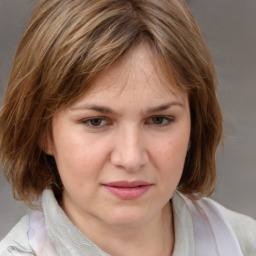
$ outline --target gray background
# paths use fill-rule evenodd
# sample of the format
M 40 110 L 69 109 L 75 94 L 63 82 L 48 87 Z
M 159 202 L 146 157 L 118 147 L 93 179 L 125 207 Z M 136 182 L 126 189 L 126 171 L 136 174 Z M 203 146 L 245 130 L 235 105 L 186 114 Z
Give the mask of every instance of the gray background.
M 219 97 L 222 107 L 225 123 L 225 132 L 224 149 L 220 148 L 217 155 L 218 171 L 218 180 L 216 190 L 213 195 L 215 199 L 229 208 L 238 211 L 256 218 L 256 147 L 256 88 L 255 84 L 256 78 L 256 0 L 188 0 L 189 4 L 199 23 L 213 55 L 219 79 Z M 29 0 L 0 0 L 0 90 L 2 100 L 14 52 L 28 16 L 35 1 Z M 28 211 L 22 203 L 15 202 L 12 198 L 10 186 L 0 173 L 0 240 L 13 225 Z

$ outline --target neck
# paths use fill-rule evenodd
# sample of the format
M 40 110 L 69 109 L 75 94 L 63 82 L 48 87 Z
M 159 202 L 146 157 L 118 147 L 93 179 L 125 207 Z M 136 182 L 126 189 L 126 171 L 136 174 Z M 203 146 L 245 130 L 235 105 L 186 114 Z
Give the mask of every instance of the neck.
M 101 223 L 95 224 L 95 222 L 87 220 L 84 226 L 79 225 L 80 231 L 104 251 L 111 255 L 118 256 L 126 256 L 131 255 L 135 256 L 140 255 L 154 256 L 159 255 L 166 256 L 170 256 L 172 253 L 174 245 L 174 229 L 171 204 L 169 202 L 162 210 L 162 211 L 149 221 L 138 227 L 119 227 L 107 226 Z M 92 234 L 91 230 L 95 230 Z M 78 226 L 76 222 L 73 223 Z

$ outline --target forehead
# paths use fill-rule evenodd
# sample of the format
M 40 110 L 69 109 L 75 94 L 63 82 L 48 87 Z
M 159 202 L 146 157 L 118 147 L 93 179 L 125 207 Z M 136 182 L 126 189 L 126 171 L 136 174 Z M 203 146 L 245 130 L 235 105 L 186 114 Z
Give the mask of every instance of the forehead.
M 132 49 L 123 57 L 117 61 L 101 73 L 93 83 L 90 89 L 82 98 L 86 97 L 91 98 L 98 98 L 102 97 L 105 99 L 108 94 L 108 97 L 112 96 L 113 98 L 131 95 L 133 96 L 137 94 L 140 95 L 142 91 L 144 96 L 158 98 L 173 96 L 182 98 L 186 96 L 185 92 L 178 88 L 170 70 L 167 71 L 167 69 L 164 63 L 156 52 L 146 45 L 140 44 Z

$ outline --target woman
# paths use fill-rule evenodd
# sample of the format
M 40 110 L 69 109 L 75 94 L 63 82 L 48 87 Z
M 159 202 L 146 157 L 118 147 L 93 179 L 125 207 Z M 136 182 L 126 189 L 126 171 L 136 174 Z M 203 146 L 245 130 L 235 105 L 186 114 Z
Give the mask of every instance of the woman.
M 12 182 L 14 197 L 37 209 L 29 216 L 25 216 L 0 243 L 0 255 L 145 255 L 188 255 L 256 255 L 256 222 L 251 218 L 229 211 L 206 197 L 214 190 L 216 172 L 215 152 L 222 135 L 222 116 L 216 96 L 216 78 L 212 60 L 195 20 L 183 2 L 176 0 L 86 0 L 40 0 L 34 9 L 17 50 L 1 115 L 1 159 L 5 176 Z

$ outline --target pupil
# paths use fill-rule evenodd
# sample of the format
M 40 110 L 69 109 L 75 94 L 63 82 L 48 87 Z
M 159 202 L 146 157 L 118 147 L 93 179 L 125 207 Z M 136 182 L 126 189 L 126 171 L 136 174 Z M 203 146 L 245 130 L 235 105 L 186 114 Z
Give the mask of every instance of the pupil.
M 154 117 L 154 122 L 157 124 L 161 124 L 163 121 L 163 117 Z
M 94 126 L 99 126 L 101 123 L 101 119 L 97 118 L 98 119 L 93 119 L 91 120 L 91 124 Z

